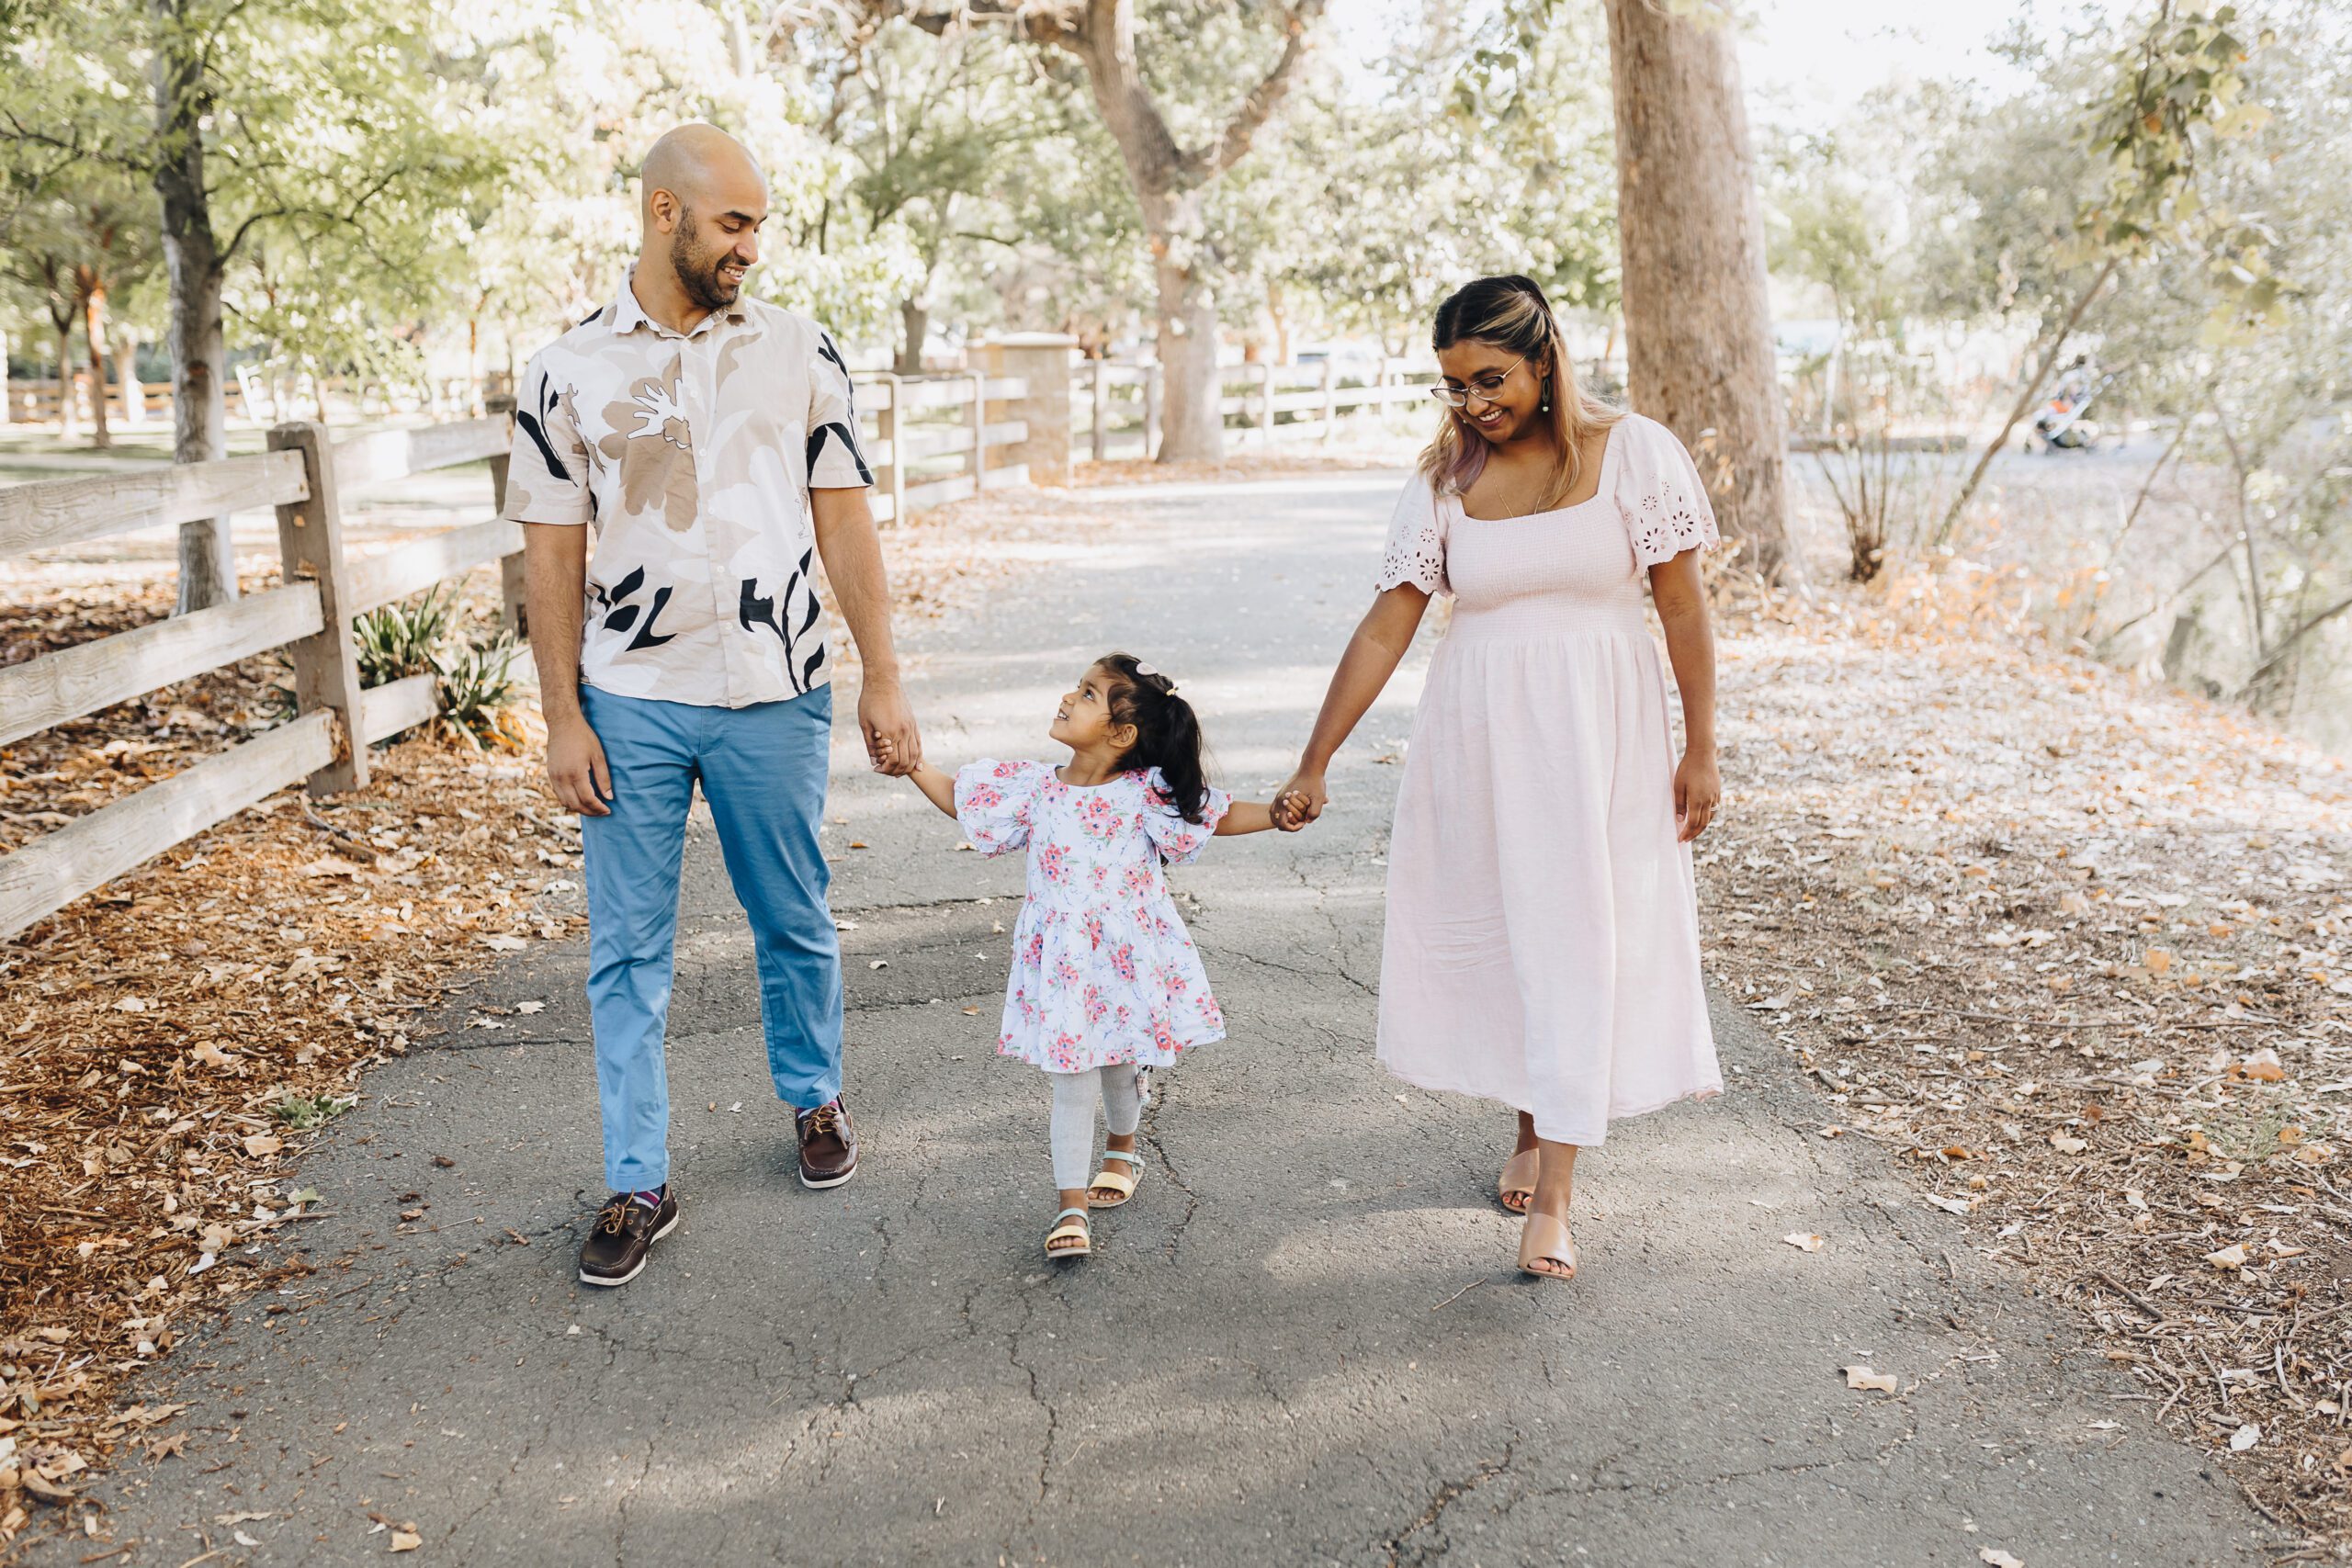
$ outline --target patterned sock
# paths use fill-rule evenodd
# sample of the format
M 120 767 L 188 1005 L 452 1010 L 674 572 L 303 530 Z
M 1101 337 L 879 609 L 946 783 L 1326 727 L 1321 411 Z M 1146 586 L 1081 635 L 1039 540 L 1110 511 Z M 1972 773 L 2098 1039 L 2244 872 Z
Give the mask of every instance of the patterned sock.
M 654 1189 L 636 1191 L 633 1195 L 634 1201 L 649 1208 L 658 1211 L 666 1200 L 667 1186 L 666 1182 Z

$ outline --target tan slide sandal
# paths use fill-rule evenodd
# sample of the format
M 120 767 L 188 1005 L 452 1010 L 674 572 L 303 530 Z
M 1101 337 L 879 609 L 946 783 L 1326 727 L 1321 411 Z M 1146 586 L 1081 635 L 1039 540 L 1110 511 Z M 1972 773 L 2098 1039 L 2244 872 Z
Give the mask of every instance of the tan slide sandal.
M 1577 1258 L 1566 1223 L 1548 1214 L 1530 1213 L 1525 1221 L 1517 1263 L 1522 1272 L 1541 1279 L 1565 1280 L 1573 1278 L 1577 1269 Z M 1560 1267 L 1547 1269 L 1536 1265 L 1547 1262 Z
M 1107 1209 L 1121 1206 L 1133 1196 L 1143 1170 L 1143 1161 L 1140 1152 L 1106 1149 L 1103 1156 L 1104 1161 L 1118 1160 L 1127 1167 L 1126 1172 L 1113 1171 L 1106 1163 L 1096 1174 L 1090 1184 L 1088 1206 L 1092 1209 Z M 1107 1189 L 1118 1194 L 1114 1198 L 1105 1199 L 1094 1196 L 1095 1189 Z
M 1541 1148 L 1532 1148 L 1513 1154 L 1507 1161 L 1498 1179 L 1498 1200 L 1508 1212 L 1524 1215 L 1530 1199 L 1536 1187 L 1541 1163 Z M 1518 1195 L 1519 1201 L 1511 1201 L 1514 1194 Z
M 1046 1252 L 1049 1258 L 1057 1258 L 1085 1256 L 1091 1253 L 1091 1235 L 1086 1210 L 1080 1206 L 1062 1209 L 1057 1216 L 1057 1223 L 1046 1239 Z

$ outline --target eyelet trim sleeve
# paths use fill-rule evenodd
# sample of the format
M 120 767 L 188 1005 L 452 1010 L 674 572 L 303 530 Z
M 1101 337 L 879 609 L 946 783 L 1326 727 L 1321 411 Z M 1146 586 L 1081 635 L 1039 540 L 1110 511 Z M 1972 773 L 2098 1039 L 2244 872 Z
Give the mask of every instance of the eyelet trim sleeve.
M 1393 513 L 1385 556 L 1374 592 L 1384 592 L 1408 582 L 1431 594 L 1451 592 L 1444 566 L 1447 544 L 1442 510 L 1426 476 L 1417 474 L 1406 486 Z
M 1207 787 L 1200 823 L 1187 822 L 1177 811 L 1161 771 L 1153 767 L 1145 777 L 1141 823 L 1146 835 L 1167 865 L 1185 864 L 1198 858 L 1233 803 L 1229 793 L 1213 786 Z
M 1038 794 L 1052 778 L 1051 769 L 1042 761 L 987 760 L 967 765 L 955 775 L 954 796 L 958 821 L 977 852 L 991 857 L 1026 847 L 1030 837 L 1033 812 Z
M 1720 538 L 1707 493 L 1692 458 L 1676 436 L 1663 424 L 1638 415 L 1628 415 L 1619 436 L 1629 443 L 1616 494 L 1638 567 L 1644 570 L 1690 550 L 1718 547 Z

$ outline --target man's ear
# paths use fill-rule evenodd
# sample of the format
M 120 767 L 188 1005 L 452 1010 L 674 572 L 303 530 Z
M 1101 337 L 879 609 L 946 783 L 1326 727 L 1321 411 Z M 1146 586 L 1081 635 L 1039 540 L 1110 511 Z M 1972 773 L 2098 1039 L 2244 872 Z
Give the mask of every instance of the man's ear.
M 675 193 L 664 188 L 657 187 L 648 197 L 649 209 L 660 231 L 666 233 L 674 232 L 684 206 Z

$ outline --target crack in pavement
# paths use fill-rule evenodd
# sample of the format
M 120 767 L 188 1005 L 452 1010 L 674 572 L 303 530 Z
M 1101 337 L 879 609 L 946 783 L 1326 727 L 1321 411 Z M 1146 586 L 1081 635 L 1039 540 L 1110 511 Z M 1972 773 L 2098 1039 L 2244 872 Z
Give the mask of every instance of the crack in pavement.
M 1435 1536 L 1433 1549 L 1414 1546 L 1409 1560 L 1403 1555 L 1409 1543 L 1425 1531 L 1436 1531 L 1445 1511 L 1460 1499 L 1496 1476 L 1508 1472 L 1517 1445 L 1512 1441 L 1506 1441 L 1501 1458 L 1483 1462 L 1473 1474 L 1461 1480 L 1442 1483 L 1420 1515 L 1398 1531 L 1377 1543 L 1385 1548 L 1385 1568 L 1413 1568 L 1438 1561 L 1450 1550 L 1450 1540 L 1440 1532 Z

